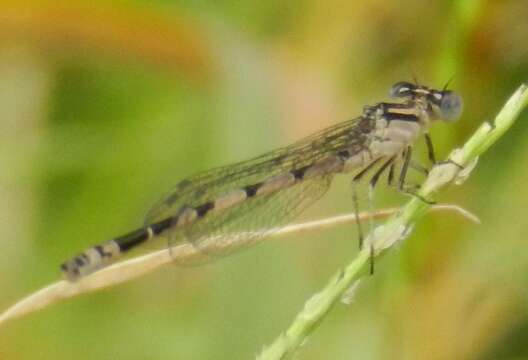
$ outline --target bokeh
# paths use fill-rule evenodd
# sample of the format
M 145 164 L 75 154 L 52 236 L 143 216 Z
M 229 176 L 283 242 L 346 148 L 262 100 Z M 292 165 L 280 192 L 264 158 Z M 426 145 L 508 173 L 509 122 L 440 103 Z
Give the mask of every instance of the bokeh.
M 526 1 L 418 1 L 318 1 L 99 1 L 1 1 L 0 8 L 0 309 L 5 309 L 22 297 L 60 278 L 58 264 L 86 247 L 139 227 L 148 208 L 182 178 L 195 172 L 241 160 L 290 143 L 320 129 L 361 114 L 363 105 L 385 100 L 390 84 L 400 80 L 413 80 L 439 88 L 447 84 L 462 94 L 465 104 L 464 116 L 455 124 L 436 124 L 431 131 L 440 158 L 465 141 L 481 122 L 492 119 L 509 95 L 528 78 L 528 8 Z M 421 220 L 406 241 L 376 264 L 376 275 L 364 279 L 351 305 L 337 305 L 300 351 L 299 359 L 519 359 L 528 357 L 528 252 L 525 245 L 528 240 L 528 144 L 528 113 L 524 113 L 509 133 L 485 154 L 467 183 L 440 193 L 438 201 L 458 204 L 477 214 L 483 223 L 478 226 L 452 213 L 431 213 Z M 252 249 L 201 267 L 168 266 L 132 282 L 75 298 L 3 325 L 0 329 L 0 359 L 245 359 L 252 358 L 286 328 L 307 298 L 323 286 L 334 272 L 353 257 L 357 249 L 356 229 L 351 225 L 264 243 Z M 353 211 L 349 180 L 341 175 L 330 193 L 300 218 L 308 220 Z M 381 193 L 376 199 L 377 208 L 406 202 L 407 196 Z

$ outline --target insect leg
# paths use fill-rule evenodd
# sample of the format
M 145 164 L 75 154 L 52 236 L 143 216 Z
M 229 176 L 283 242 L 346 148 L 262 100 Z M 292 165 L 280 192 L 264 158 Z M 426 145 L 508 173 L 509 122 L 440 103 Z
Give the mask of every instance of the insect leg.
M 411 160 L 409 164 L 409 167 L 417 171 L 426 176 L 428 176 L 429 172 L 429 170 L 424 166 L 418 163 Z
M 361 222 L 359 218 L 359 201 L 357 192 L 357 188 L 358 182 L 354 181 L 352 183 L 352 196 L 354 208 L 355 219 L 358 233 L 359 245 L 359 249 L 361 250 L 363 246 L 363 242 L 364 238 Z
M 410 195 L 416 197 L 427 204 L 431 205 L 435 204 L 435 202 L 427 199 L 420 195 L 416 193 L 416 191 L 405 186 L 406 176 L 407 176 L 409 167 L 411 162 L 412 150 L 411 146 L 408 146 L 405 150 L 403 156 L 403 163 L 400 174 L 399 179 L 398 186 L 398 190 L 402 192 Z
M 394 183 L 395 166 L 395 162 L 392 162 L 389 169 L 389 175 L 388 173 L 387 183 L 389 187 L 392 187 Z
M 443 164 L 450 163 L 456 166 L 461 169 L 465 168 L 464 167 L 450 159 L 443 161 L 437 162 L 436 159 L 435 155 L 434 148 L 430 134 L 426 132 L 424 135 L 428 151 L 428 155 L 429 159 L 433 165 L 438 165 Z
M 428 157 L 431 163 L 434 165 L 437 163 L 435 153 L 434 148 L 430 134 L 427 132 L 425 132 L 424 135 L 425 140 L 428 152 Z
M 382 174 L 390 167 L 389 172 L 390 177 L 390 169 L 393 169 L 393 164 L 396 157 L 392 157 L 388 160 L 378 169 L 369 182 L 369 233 L 373 234 L 374 222 L 373 216 L 374 210 L 374 189 Z M 372 275 L 374 272 L 374 245 L 372 242 L 369 244 L 370 260 L 370 274 Z
M 373 217 L 372 215 L 374 211 L 374 191 L 375 187 L 379 180 L 381 176 L 390 165 L 392 169 L 392 167 L 395 157 L 392 157 L 384 163 L 376 172 L 372 177 L 369 182 L 369 215 L 370 213 L 369 220 L 369 231 L 371 232 L 373 229 Z
M 461 165 L 450 159 L 443 161 L 437 162 L 434 150 L 434 148 L 430 134 L 427 131 L 424 135 L 424 136 L 428 151 L 428 155 L 429 159 L 433 165 L 433 166 L 438 165 L 449 163 L 450 163 L 456 166 L 460 169 L 464 169 L 465 168 Z M 430 203 L 429 201 L 426 202 Z
M 359 246 L 360 251 L 363 247 L 364 236 L 361 224 L 359 217 L 359 199 L 357 191 L 357 187 L 360 181 L 363 177 L 380 159 L 379 157 L 378 159 L 374 160 L 357 174 L 353 177 L 352 182 L 352 195 L 357 228 L 358 228 Z
M 398 190 L 403 191 L 405 191 L 404 187 L 407 174 L 410 162 L 412 155 L 412 149 L 409 145 L 404 151 L 403 158 L 403 162 L 400 173 L 398 181 Z
M 369 183 L 370 187 L 373 188 L 375 187 L 381 176 L 390 165 L 389 173 L 389 177 L 391 175 L 390 173 L 394 171 L 393 168 L 395 157 L 392 157 L 382 165 L 372 177 Z

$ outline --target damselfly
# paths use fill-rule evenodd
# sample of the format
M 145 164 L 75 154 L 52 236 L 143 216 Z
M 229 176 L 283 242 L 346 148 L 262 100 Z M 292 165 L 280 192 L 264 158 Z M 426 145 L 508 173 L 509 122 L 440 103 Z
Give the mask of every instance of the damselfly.
M 361 116 L 326 129 L 293 144 L 262 155 L 253 159 L 203 172 L 182 181 L 148 212 L 144 226 L 127 234 L 92 247 L 61 265 L 61 269 L 67 279 L 74 280 L 91 273 L 113 262 L 124 253 L 156 238 L 168 238 L 169 247 L 186 241 L 209 256 L 216 257 L 253 244 L 289 221 L 326 193 L 335 174 L 352 173 L 353 184 L 358 182 L 368 173 L 372 173 L 369 186 L 374 187 L 383 173 L 388 172 L 389 183 L 393 183 L 397 172 L 397 187 L 403 191 L 410 162 L 413 143 L 419 136 L 424 135 L 428 149 L 429 158 L 435 163 L 433 147 L 428 132 L 429 125 L 435 120 L 454 121 L 460 116 L 462 109 L 462 99 L 455 93 L 447 89 L 437 90 L 407 82 L 398 82 L 390 89 L 390 96 L 399 100 L 391 103 L 385 102 L 365 107 Z M 227 242 L 233 246 L 222 246 Z

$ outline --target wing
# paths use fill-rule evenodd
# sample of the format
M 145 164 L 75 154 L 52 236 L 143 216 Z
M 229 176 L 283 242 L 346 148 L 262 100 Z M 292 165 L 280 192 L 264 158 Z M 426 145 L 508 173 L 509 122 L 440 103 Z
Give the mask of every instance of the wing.
M 277 230 L 283 225 L 290 221 L 325 194 L 331 183 L 331 176 L 327 175 L 305 181 L 297 185 L 269 195 L 250 199 L 235 207 L 229 209 L 216 215 L 207 217 L 182 231 L 175 230 L 169 235 L 171 245 L 186 241 L 190 241 L 201 252 L 212 257 L 224 256 L 253 245 L 261 239 Z
M 356 147 L 358 151 L 364 146 L 365 137 L 359 125 L 361 117 L 336 125 L 314 134 L 290 146 L 275 150 L 250 160 L 202 172 L 183 180 L 176 185 L 174 189 L 152 207 L 147 214 L 145 220 L 146 225 L 177 214 L 183 206 L 196 206 L 212 200 L 228 191 L 238 189 L 249 185 L 258 183 L 270 177 L 307 166 L 343 148 L 352 149 Z
M 196 207 L 214 200 L 227 192 L 243 188 L 250 185 L 257 184 L 269 178 L 308 166 L 343 149 L 360 151 L 365 146 L 364 131 L 357 126 L 361 117 L 324 130 L 290 146 L 279 149 L 250 160 L 232 165 L 213 169 L 196 175 L 180 182 L 175 189 L 153 207 L 146 216 L 147 225 L 178 214 L 185 207 Z M 293 219 L 297 215 L 325 194 L 330 185 L 333 175 L 326 173 L 306 179 L 269 194 L 248 198 L 236 205 L 208 215 L 184 227 L 175 227 L 164 234 L 169 237 L 171 246 L 184 242 L 189 242 L 206 254 L 215 256 L 228 254 L 236 250 L 249 246 Z

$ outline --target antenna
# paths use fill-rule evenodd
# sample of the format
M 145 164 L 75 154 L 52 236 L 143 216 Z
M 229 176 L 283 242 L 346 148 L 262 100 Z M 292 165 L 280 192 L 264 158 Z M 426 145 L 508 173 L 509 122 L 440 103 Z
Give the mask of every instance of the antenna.
M 448 80 L 445 84 L 442 89 L 442 92 L 447 90 L 448 87 L 450 83 L 454 80 L 455 76 L 455 74 L 453 74 Z

